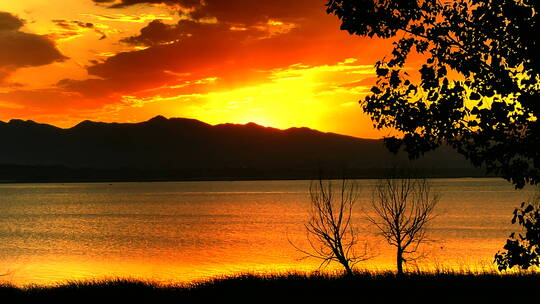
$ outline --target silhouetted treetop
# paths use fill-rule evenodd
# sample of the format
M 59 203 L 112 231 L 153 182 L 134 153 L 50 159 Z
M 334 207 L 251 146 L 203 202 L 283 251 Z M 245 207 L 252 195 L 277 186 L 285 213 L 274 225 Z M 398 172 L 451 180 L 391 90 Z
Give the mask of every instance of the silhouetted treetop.
M 365 112 L 369 114 L 377 128 L 393 128 L 404 134 L 402 138 L 387 138 L 386 143 L 393 152 L 403 147 L 414 158 L 447 142 L 468 158 L 477 166 L 484 166 L 489 170 L 502 175 L 519 187 L 540 182 L 539 93 L 538 2 L 530 0 L 459 0 L 447 1 L 439 0 L 409 1 L 330 0 L 327 4 L 327 12 L 336 15 L 342 22 L 341 29 L 360 36 L 390 38 L 394 41 L 392 53 L 376 63 L 377 81 L 370 94 L 360 102 Z M 412 54 L 423 61 L 416 74 L 405 64 Z

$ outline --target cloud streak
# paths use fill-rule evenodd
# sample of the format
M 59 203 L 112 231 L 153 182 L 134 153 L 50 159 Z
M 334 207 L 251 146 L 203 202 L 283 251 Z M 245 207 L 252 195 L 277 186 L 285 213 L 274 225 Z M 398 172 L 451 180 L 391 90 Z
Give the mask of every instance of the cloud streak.
M 61 32 L 55 35 L 57 39 L 71 39 L 69 38 L 80 36 L 83 31 L 92 30 L 100 36 L 99 40 L 102 40 L 108 37 L 107 36 L 106 33 L 98 28 L 94 23 L 79 21 L 75 20 L 55 19 L 57 20 L 52 20 L 57 27 L 61 29 Z
M 123 13 L 111 14 L 92 14 L 84 13 L 80 16 L 85 16 L 94 18 L 101 21 L 125 22 L 132 23 L 145 23 L 149 21 L 158 20 L 171 20 L 174 18 L 169 15 L 163 14 L 158 15 L 152 14 L 127 14 Z

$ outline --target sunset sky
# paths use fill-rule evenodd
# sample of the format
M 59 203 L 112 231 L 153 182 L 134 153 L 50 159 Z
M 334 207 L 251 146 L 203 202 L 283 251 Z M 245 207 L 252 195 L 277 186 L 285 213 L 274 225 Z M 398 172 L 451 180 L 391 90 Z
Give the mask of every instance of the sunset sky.
M 107 0 L 19 0 L 0 3 L 0 120 L 5 121 L 15 118 L 32 120 L 64 127 L 70 127 L 85 119 L 110 122 L 140 122 L 158 115 L 193 118 L 212 124 L 253 122 L 282 129 L 303 126 L 326 131 L 362 137 L 376 138 L 387 135 L 388 131 L 375 131 L 367 117 L 362 114 L 358 101 L 369 89 L 374 80 L 373 64 L 391 51 L 390 42 L 357 37 L 339 30 L 339 19 L 325 13 L 325 0 Z

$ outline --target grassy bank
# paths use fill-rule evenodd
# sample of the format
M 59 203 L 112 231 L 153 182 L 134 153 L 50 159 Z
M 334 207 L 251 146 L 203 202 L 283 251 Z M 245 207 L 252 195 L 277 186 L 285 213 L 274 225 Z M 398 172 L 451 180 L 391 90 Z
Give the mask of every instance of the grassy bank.
M 6 285 L 0 286 L 0 299 L 10 299 L 14 304 L 24 301 L 41 302 L 45 300 L 79 303 L 83 301 L 102 302 L 120 301 L 127 304 L 129 301 L 155 303 L 160 302 L 195 303 L 211 301 L 214 303 L 229 302 L 235 303 L 290 302 L 304 303 L 311 302 L 337 303 L 343 301 L 388 303 L 392 302 L 411 303 L 516 303 L 522 300 L 539 300 L 540 274 L 519 274 L 503 275 L 494 273 L 474 274 L 446 272 L 433 274 L 417 273 L 397 277 L 392 273 L 358 273 L 351 277 L 343 277 L 319 275 L 292 274 L 280 275 L 244 275 L 217 279 L 186 285 L 160 285 L 155 283 L 120 279 L 101 281 L 71 282 L 56 286 L 47 287 L 33 286 L 22 288 Z

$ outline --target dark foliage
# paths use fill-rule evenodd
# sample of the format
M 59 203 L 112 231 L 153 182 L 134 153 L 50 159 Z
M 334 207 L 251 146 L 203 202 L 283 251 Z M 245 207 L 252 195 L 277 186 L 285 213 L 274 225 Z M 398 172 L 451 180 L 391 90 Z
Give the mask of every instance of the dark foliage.
M 392 38 L 394 42 L 391 54 L 376 63 L 377 81 L 370 94 L 361 103 L 364 111 L 370 115 L 377 128 L 395 128 L 403 134 L 403 138 L 389 138 L 386 145 L 393 151 L 404 148 L 413 159 L 445 143 L 450 144 L 477 166 L 484 166 L 490 171 L 503 176 L 518 187 L 522 187 L 527 183 L 535 184 L 540 182 L 540 126 L 539 80 L 538 19 L 539 2 L 535 0 L 461 0 L 449 1 L 427 0 L 385 1 L 355 0 L 328 0 L 327 12 L 335 15 L 342 21 L 341 28 L 352 34 L 369 37 Z M 406 63 L 411 54 L 417 53 L 425 60 L 416 74 L 409 74 Z
M 504 247 L 507 252 L 498 252 L 495 256 L 495 261 L 498 265 L 499 270 L 506 270 L 516 266 L 522 269 L 527 269 L 533 266 L 540 266 L 540 207 L 527 204 L 523 202 L 520 207 L 515 209 L 513 213 L 512 224 L 517 223 L 524 228 L 525 234 L 519 234 L 511 233 Z

